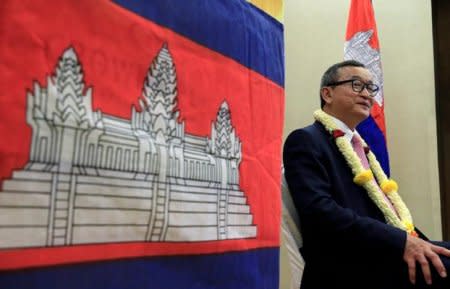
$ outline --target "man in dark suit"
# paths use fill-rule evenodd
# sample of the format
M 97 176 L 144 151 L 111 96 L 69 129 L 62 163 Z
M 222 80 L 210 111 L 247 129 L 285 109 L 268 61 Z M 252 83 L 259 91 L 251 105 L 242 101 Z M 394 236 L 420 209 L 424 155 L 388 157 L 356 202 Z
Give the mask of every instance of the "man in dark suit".
M 343 151 L 337 144 L 337 138 L 341 137 L 346 148 L 356 151 L 350 143 L 359 136 L 354 128 L 369 115 L 378 87 L 373 81 L 372 75 L 361 63 L 354 61 L 345 61 L 332 66 L 323 74 L 320 90 L 322 109 L 321 113 L 338 129 L 333 130 L 327 129 L 323 123 L 318 121 L 307 127 L 293 131 L 285 141 L 283 157 L 285 170 L 285 177 L 300 217 L 303 246 L 300 250 L 306 262 L 301 289 L 323 289 L 336 288 L 340 289 L 435 288 L 450 288 L 446 273 L 450 268 L 450 244 L 442 242 L 430 242 L 418 230 L 406 229 L 402 224 L 395 226 L 387 222 L 389 218 L 369 194 L 367 188 L 354 182 L 355 173 Z M 396 207 L 382 194 L 378 201 L 387 203 L 395 216 L 401 215 Z M 367 158 L 363 156 L 358 159 L 361 165 L 368 164 Z M 375 183 L 377 189 L 381 190 L 379 184 Z

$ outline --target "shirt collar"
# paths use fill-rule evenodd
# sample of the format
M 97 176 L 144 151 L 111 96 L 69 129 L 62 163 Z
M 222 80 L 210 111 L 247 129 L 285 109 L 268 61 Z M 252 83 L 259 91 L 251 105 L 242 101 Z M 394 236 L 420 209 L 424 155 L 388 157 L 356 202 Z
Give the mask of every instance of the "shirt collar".
M 327 114 L 335 123 L 339 130 L 340 129 L 345 134 L 344 137 L 350 142 L 353 137 L 355 134 L 358 135 L 358 133 L 356 130 L 352 130 L 343 122 L 337 118 L 329 114 Z

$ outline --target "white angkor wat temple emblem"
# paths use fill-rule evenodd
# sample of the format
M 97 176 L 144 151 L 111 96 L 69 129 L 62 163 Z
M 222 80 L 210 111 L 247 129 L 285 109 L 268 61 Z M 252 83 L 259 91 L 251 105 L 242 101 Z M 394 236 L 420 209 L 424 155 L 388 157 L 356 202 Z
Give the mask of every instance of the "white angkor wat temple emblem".
M 165 43 L 149 68 L 139 103 L 140 109 L 132 107 L 131 119 L 125 119 L 92 110 L 92 88 L 85 89 L 81 65 L 73 48 L 67 49 L 61 57 L 53 75 L 47 77 L 47 88 L 35 83 L 33 91 L 27 94 L 27 123 L 32 127 L 32 135 L 29 162 L 23 169 L 14 171 L 12 178 L 3 182 L 3 188 L 0 194 L 0 248 L 59 246 L 94 243 L 127 242 L 190 242 L 250 238 L 255 238 L 257 232 L 246 196 L 239 186 L 239 167 L 241 160 L 241 143 L 233 128 L 229 106 L 224 102 L 219 106 L 216 120 L 211 124 L 211 137 L 203 137 L 185 133 L 184 122 L 178 122 L 177 97 L 177 78 L 174 62 Z
M 344 60 L 356 60 L 364 64 L 371 72 L 374 77 L 374 82 L 380 86 L 380 90 L 374 97 L 375 101 L 381 106 L 383 105 L 383 79 L 380 54 L 378 50 L 372 48 L 368 43 L 373 34 L 373 30 L 367 30 L 369 31 L 360 32 L 356 33 L 350 40 L 345 43 L 344 54 Z

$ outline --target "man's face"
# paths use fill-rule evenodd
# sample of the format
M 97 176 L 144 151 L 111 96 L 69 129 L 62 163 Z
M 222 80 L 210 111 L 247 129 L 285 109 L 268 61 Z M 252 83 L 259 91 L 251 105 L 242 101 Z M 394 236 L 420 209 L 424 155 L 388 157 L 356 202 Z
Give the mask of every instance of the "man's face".
M 375 100 L 370 95 L 366 87 L 360 92 L 355 92 L 352 87 L 352 82 L 348 82 L 340 85 L 323 88 L 322 94 L 326 102 L 325 110 L 340 119 L 352 129 L 370 115 L 370 110 Z M 361 81 L 364 83 L 373 83 L 371 74 L 366 68 L 347 66 L 339 69 L 337 82 L 347 80 L 356 79 Z

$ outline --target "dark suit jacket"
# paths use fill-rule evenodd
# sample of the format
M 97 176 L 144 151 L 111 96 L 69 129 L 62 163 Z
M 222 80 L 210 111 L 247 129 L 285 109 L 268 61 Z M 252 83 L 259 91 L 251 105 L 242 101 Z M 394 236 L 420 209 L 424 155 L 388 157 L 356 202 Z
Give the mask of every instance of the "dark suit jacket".
M 347 289 L 356 288 L 363 289 L 374 288 L 378 289 L 395 288 L 392 284 L 391 268 L 406 267 L 402 259 L 406 236 L 406 232 L 386 224 L 384 217 L 363 188 L 353 183 L 353 174 L 337 147 L 332 137 L 320 123 L 316 122 L 310 126 L 293 131 L 288 137 L 285 143 L 283 156 L 286 179 L 300 218 L 301 228 L 304 245 L 301 251 L 306 263 L 301 289 L 325 289 L 332 288 Z M 402 278 L 407 280 L 407 271 L 402 269 Z M 396 270 L 394 277 L 398 278 L 400 270 Z

